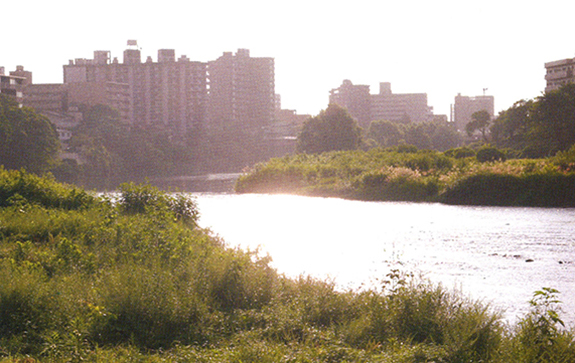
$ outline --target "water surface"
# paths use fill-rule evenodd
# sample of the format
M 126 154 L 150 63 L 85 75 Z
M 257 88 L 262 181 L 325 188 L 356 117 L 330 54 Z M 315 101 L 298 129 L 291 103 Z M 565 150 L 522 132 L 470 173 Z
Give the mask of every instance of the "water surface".
M 504 309 L 506 318 L 513 321 L 528 310 L 528 303 L 534 291 L 546 286 L 560 290 L 564 313 L 563 318 L 571 324 L 575 322 L 575 209 L 447 206 L 440 204 L 353 201 L 331 198 L 316 198 L 282 195 L 244 194 L 197 194 L 201 216 L 200 225 L 210 228 L 230 245 L 253 250 L 259 248 L 262 254 L 270 254 L 278 271 L 290 276 L 303 274 L 332 279 L 343 288 L 354 288 L 375 283 L 394 267 L 409 272 L 420 273 L 434 282 L 459 289 L 466 295 L 492 303 L 494 307 Z

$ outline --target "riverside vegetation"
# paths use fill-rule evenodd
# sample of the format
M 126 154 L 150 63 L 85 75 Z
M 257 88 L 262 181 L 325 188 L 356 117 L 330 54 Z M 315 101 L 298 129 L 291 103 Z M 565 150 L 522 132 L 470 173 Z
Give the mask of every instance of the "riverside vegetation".
M 364 200 L 423 201 L 454 204 L 565 207 L 575 207 L 575 146 L 566 151 L 558 152 L 554 157 L 538 159 L 508 159 L 506 153 L 488 145 L 475 150 L 466 147 L 453 149 L 442 152 L 418 149 L 412 146 L 401 145 L 393 148 L 376 148 L 368 150 L 336 151 L 318 154 L 297 154 L 275 159 L 257 165 L 240 177 L 236 184 L 236 191 L 243 193 L 250 192 L 289 193 L 314 196 L 339 197 Z
M 270 267 L 270 259 L 255 252 L 227 247 L 224 241 L 198 226 L 198 210 L 193 200 L 182 194 L 168 194 L 146 185 L 125 184 L 111 197 L 93 195 L 81 189 L 60 184 L 51 179 L 17 171 L 0 170 L 0 362 L 390 362 L 575 362 L 574 331 L 562 326 L 557 298 L 558 292 L 548 287 L 536 292 L 532 301 L 532 310 L 514 326 L 505 325 L 499 313 L 485 304 L 398 270 L 392 270 L 371 289 L 341 292 L 332 282 L 305 277 L 287 278 Z M 426 160 L 435 160 L 434 168 L 451 160 L 445 156 L 413 154 Z M 398 165 L 400 171 L 412 176 L 414 169 Z M 347 154 L 323 155 L 337 160 Z

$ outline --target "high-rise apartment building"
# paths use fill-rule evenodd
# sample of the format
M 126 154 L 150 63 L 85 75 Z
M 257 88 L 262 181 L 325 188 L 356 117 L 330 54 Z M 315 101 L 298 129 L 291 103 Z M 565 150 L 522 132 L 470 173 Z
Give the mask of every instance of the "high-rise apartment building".
M 190 61 L 185 55 L 176 60 L 174 49 L 162 49 L 158 51 L 158 61 L 154 63 L 150 56 L 145 62 L 141 62 L 141 53 L 134 41 L 128 41 L 129 48 L 125 50 L 122 64 L 115 57 L 111 62 L 110 51 L 94 51 L 94 59 L 77 59 L 64 66 L 64 84 L 95 83 L 106 84 L 108 88 L 114 87 L 121 88 L 120 84 L 128 84 L 130 123 L 142 125 L 154 125 L 168 128 L 178 135 L 182 135 L 189 131 L 201 126 L 205 119 L 207 95 L 207 63 Z
M 458 94 L 455 98 L 452 113 L 452 118 L 458 131 L 465 132 L 466 126 L 472 119 L 473 112 L 481 111 L 487 111 L 492 119 L 494 116 L 494 96 L 479 96 L 471 97 Z
M 355 85 L 349 80 L 344 80 L 339 88 L 333 89 L 330 92 L 329 102 L 336 104 L 347 109 L 351 116 L 356 119 L 359 125 L 363 128 L 367 128 L 371 120 L 371 110 L 370 89 L 369 85 Z
M 226 52 L 216 60 L 208 63 L 209 90 L 208 115 L 208 128 L 215 131 L 220 131 L 230 127 L 240 127 L 252 133 L 262 132 L 274 122 L 275 104 L 274 59 L 251 57 L 248 49 L 238 49 L 237 53 Z
M 371 121 L 380 120 L 399 122 L 408 122 L 419 123 L 428 122 L 433 119 L 433 108 L 428 105 L 426 93 L 412 93 L 398 94 L 392 93 L 391 84 L 387 82 L 380 82 L 379 94 L 371 95 Z
M 571 58 L 545 63 L 546 73 L 545 77 L 546 85 L 545 92 L 547 92 L 558 89 L 562 86 L 569 83 L 575 83 L 575 74 L 574 70 L 575 66 L 575 58 Z

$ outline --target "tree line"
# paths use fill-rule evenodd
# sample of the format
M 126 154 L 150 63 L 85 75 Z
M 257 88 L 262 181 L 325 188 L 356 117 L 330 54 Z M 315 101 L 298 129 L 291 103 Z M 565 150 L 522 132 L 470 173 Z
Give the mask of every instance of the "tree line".
M 487 112 L 483 110 L 474 113 L 471 120 L 466 126 L 466 133 L 469 138 L 477 132 L 481 134 L 481 140 L 473 146 L 480 147 L 487 144 L 503 149 L 509 149 L 515 157 L 534 158 L 551 156 L 560 151 L 565 151 L 575 144 L 575 84 L 569 84 L 559 89 L 548 92 L 532 100 L 520 100 L 492 120 Z M 363 133 L 357 123 L 345 109 L 332 103 L 328 108 L 305 122 L 298 138 L 297 152 L 313 153 L 364 148 L 383 147 L 391 147 L 403 144 L 413 145 L 420 149 L 428 149 L 443 151 L 461 146 L 466 142 L 463 135 L 457 132 L 452 123 L 445 121 L 434 121 L 426 123 L 394 122 L 383 120 L 373 121 Z
M 2 96 L 0 100 L 0 164 L 9 169 L 23 168 L 36 173 L 52 172 L 60 180 L 90 187 L 109 188 L 129 180 L 141 180 L 175 174 L 190 174 L 202 170 L 235 171 L 268 158 L 271 153 L 268 145 L 263 145 L 264 135 L 251 132 L 239 126 L 211 133 L 201 129 L 195 129 L 184 135 L 175 136 L 164 128 L 147 125 L 123 125 L 117 111 L 102 105 L 83 108 L 83 121 L 73 132 L 68 151 L 78 153 L 82 162 L 58 159 L 59 145 L 56 129 L 47 118 L 26 107 L 21 107 L 9 98 Z M 479 144 L 490 144 L 495 147 L 508 150 L 507 154 L 517 157 L 536 158 L 554 155 L 559 151 L 568 150 L 575 142 L 575 85 L 569 84 L 556 91 L 548 92 L 532 100 L 520 100 L 491 120 L 484 111 L 475 113 L 466 128 L 468 136 L 480 131 L 481 137 Z M 329 151 L 395 147 L 401 145 L 412 145 L 419 149 L 429 149 L 443 151 L 460 147 L 465 143 L 464 136 L 455 129 L 452 123 L 442 120 L 436 120 L 427 123 L 395 122 L 384 120 L 373 121 L 366 130 L 362 130 L 347 110 L 332 103 L 324 110 L 304 123 L 297 138 L 296 153 L 319 153 Z

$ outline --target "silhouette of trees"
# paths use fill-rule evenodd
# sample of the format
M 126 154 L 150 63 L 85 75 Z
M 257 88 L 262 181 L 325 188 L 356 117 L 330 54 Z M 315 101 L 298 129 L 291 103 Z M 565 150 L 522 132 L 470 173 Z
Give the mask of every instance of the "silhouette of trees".
M 58 152 L 60 146 L 57 133 L 55 128 L 46 117 L 36 113 L 33 109 L 25 107 L 20 108 L 17 102 L 6 96 L 0 95 L 0 164 L 9 169 L 18 169 L 23 168 L 31 172 L 38 173 L 45 172 L 57 162 Z
M 527 101 L 523 100 L 517 102 L 510 108 L 500 113 L 491 126 L 492 141 L 499 147 L 511 147 L 522 151 L 524 157 L 542 157 L 552 155 L 559 151 L 565 151 L 575 144 L 575 84 L 568 84 L 557 90 L 547 92 L 534 100 Z
M 322 110 L 317 116 L 309 118 L 303 125 L 303 127 L 298 137 L 296 151 L 302 153 L 319 153 L 338 150 L 351 150 L 359 148 L 362 140 L 361 133 L 361 129 L 345 108 L 343 108 L 335 104 L 330 104 L 326 110 Z
M 490 114 L 486 110 L 482 110 L 473 113 L 471 117 L 473 119 L 466 126 L 466 131 L 469 137 L 476 131 L 480 131 L 482 135 L 484 142 L 487 142 L 487 138 L 486 133 L 487 133 L 491 118 Z

